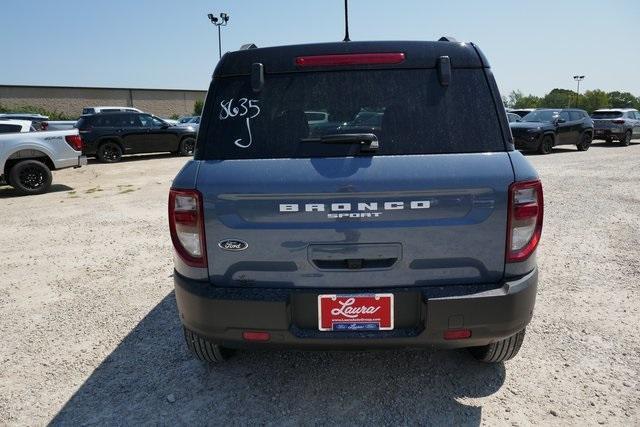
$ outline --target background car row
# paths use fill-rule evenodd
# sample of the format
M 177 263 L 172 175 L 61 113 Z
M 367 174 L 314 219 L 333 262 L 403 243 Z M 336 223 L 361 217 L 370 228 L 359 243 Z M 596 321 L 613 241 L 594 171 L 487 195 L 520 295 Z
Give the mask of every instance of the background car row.
M 551 152 L 554 146 L 563 145 L 575 145 L 579 151 L 587 151 L 594 139 L 603 140 L 612 144 L 615 138 L 622 146 L 628 146 L 633 138 L 640 138 L 640 112 L 634 109 L 598 109 L 589 116 L 586 111 L 578 109 L 541 109 L 528 109 L 508 110 L 507 115 L 516 148 L 523 151 L 534 151 L 544 155 Z

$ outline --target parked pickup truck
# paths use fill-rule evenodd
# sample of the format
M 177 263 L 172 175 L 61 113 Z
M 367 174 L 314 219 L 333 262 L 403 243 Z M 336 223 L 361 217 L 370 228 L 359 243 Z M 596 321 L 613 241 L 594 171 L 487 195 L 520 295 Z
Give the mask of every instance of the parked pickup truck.
M 473 43 L 460 43 L 444 38 L 434 42 L 348 42 L 246 49 L 225 54 L 216 67 L 206 99 L 193 160 L 186 163 L 173 182 L 169 197 L 169 227 L 174 249 L 175 295 L 187 345 L 202 361 L 219 362 L 234 348 L 350 349 L 404 347 L 470 348 L 477 360 L 494 363 L 510 359 L 520 350 L 534 307 L 538 278 L 536 251 L 542 233 L 543 191 L 537 172 L 522 154 L 515 150 L 503 104 L 487 59 Z M 308 111 L 326 111 L 335 130 L 311 135 Z M 377 125 L 343 134 L 340 124 L 353 121 L 365 112 L 376 112 Z
M 12 133 L 0 133 L 0 177 L 22 194 L 38 194 L 46 192 L 52 183 L 52 175 L 51 171 L 71 167 L 79 167 L 87 164 L 87 159 L 82 154 L 82 140 L 77 130 L 28 132 L 28 129 L 12 129 Z M 31 122 L 22 122 L 26 127 Z

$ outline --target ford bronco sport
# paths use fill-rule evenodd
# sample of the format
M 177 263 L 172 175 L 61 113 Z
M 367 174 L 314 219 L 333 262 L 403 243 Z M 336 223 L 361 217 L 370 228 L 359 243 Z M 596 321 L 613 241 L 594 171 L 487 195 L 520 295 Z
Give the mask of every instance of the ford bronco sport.
M 169 196 L 169 223 L 174 250 L 176 299 L 188 346 L 198 358 L 210 362 L 222 361 L 233 348 L 355 349 L 389 347 L 469 348 L 475 357 L 488 363 L 508 360 L 518 352 L 533 311 L 537 285 L 536 249 L 541 235 L 544 193 L 536 171 L 514 147 L 502 101 L 486 58 L 473 43 L 460 43 L 444 38 L 436 42 L 347 42 L 244 49 L 226 54 L 216 67 L 205 104 L 194 160 L 187 162 L 175 179 Z M 321 132 L 312 132 L 308 112 L 327 112 Z M 380 119 L 373 126 L 355 126 L 364 113 Z

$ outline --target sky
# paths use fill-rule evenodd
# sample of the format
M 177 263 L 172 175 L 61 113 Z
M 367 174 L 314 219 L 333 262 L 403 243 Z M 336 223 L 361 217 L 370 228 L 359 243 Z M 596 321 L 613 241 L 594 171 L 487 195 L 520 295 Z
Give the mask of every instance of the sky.
M 343 0 L 252 0 L 217 1 L 193 0 L 117 0 L 99 1 L 77 0 L 3 0 L 0 15 L 0 84 L 197 89 L 206 89 L 218 58 L 217 31 L 207 18 L 207 13 L 228 12 L 231 21 L 222 30 L 223 51 L 238 49 L 242 44 L 251 42 L 263 46 L 342 40 L 344 33 Z M 488 58 L 502 94 L 517 89 L 540 96 L 556 87 L 574 89 L 573 74 L 586 75 L 580 91 L 595 89 L 629 91 L 640 97 L 640 0 L 537 0 L 533 1 L 445 0 L 349 0 L 351 40 L 436 40 L 443 35 L 450 35 L 461 41 L 472 41 L 479 45 Z

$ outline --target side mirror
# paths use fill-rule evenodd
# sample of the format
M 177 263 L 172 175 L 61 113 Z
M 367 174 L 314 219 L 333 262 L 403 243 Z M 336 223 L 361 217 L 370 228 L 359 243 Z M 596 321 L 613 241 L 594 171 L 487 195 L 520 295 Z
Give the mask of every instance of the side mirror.
M 565 123 L 566 121 L 565 119 L 561 118 L 558 117 L 555 121 L 556 125 L 557 124 Z
M 160 128 L 163 129 L 167 129 L 171 126 L 169 124 L 165 123 L 161 125 Z

